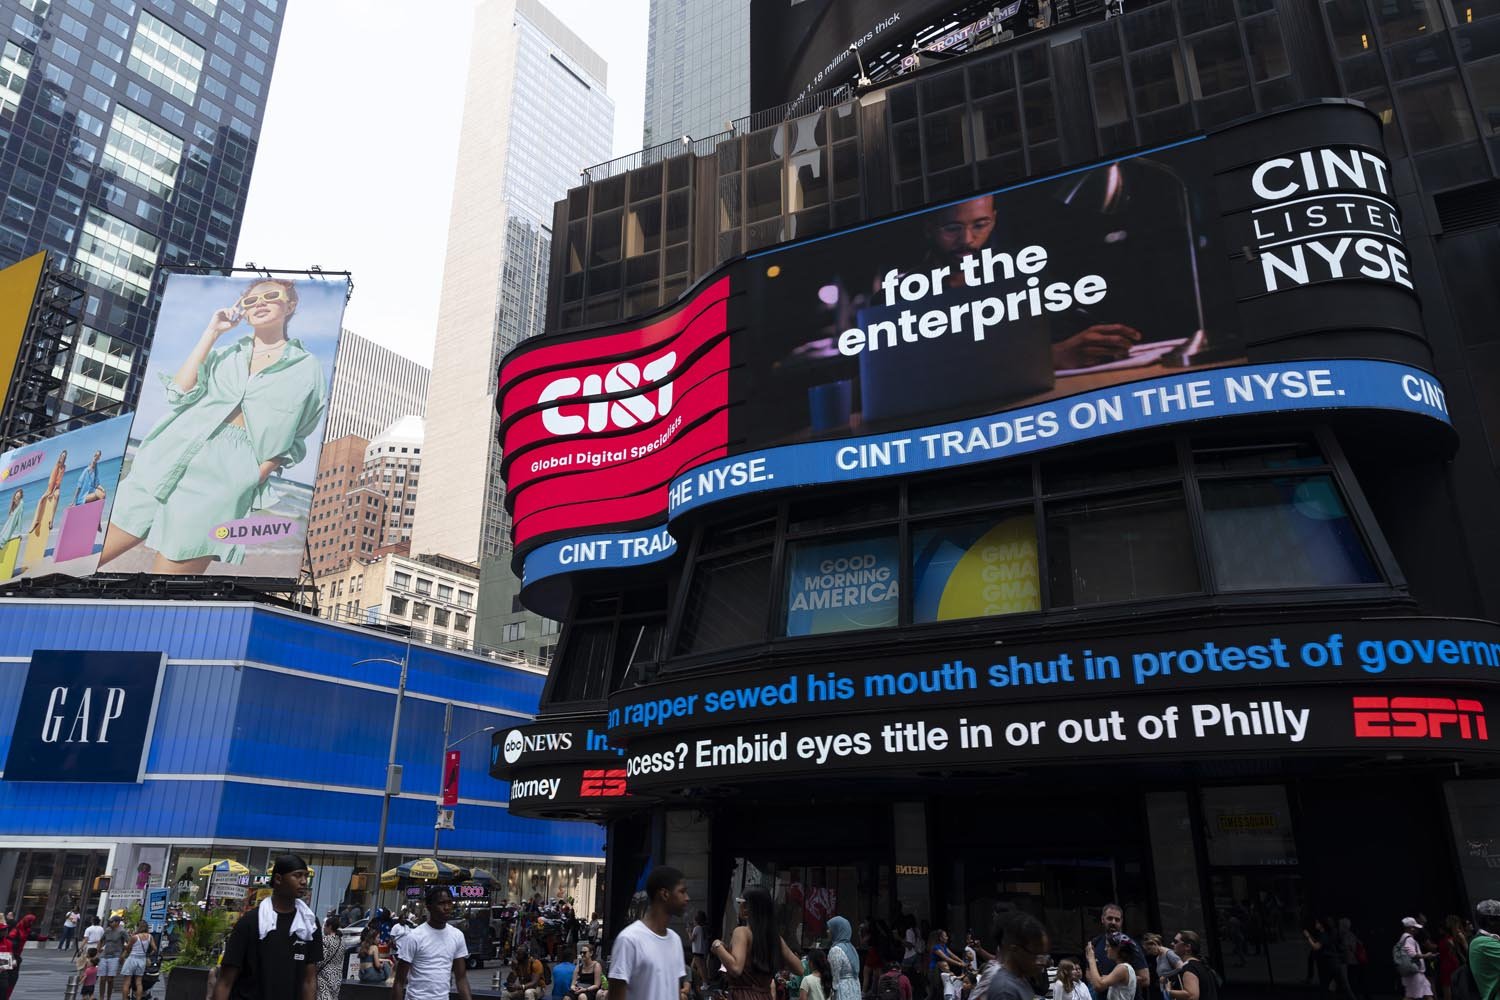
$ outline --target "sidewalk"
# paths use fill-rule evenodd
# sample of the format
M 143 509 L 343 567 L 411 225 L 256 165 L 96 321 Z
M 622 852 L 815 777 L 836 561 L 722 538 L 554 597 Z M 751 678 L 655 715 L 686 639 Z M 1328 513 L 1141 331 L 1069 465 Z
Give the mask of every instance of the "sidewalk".
M 57 950 L 55 942 L 32 942 L 24 951 L 21 971 L 11 1000 L 59 1000 L 63 997 L 68 977 L 73 974 L 72 947 L 64 951 Z M 164 995 L 158 986 L 154 996 L 159 999 Z

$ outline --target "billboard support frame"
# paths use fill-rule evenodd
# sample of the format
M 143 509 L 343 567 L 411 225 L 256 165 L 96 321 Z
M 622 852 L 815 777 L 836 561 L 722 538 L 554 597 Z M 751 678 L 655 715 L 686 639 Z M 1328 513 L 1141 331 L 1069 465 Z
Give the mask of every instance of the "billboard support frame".
M 62 421 L 51 421 L 47 405 L 66 381 L 53 373 L 60 367 L 66 368 L 75 346 L 77 329 L 82 323 L 82 306 L 86 293 L 82 283 L 55 265 L 53 255 L 48 252 L 30 312 L 10 391 L 0 414 L 0 449 L 8 449 L 34 442 L 54 433 L 58 425 L 92 414 L 80 414 Z
M 345 300 L 346 306 L 352 297 L 354 289 L 354 280 L 351 271 L 328 271 L 315 264 L 302 269 L 287 269 L 265 268 L 257 266 L 252 262 L 247 262 L 243 267 L 227 267 L 212 265 L 172 265 L 159 268 L 160 273 L 206 274 L 227 276 L 237 274 L 250 274 L 270 277 L 278 275 L 301 276 L 311 279 L 342 278 L 347 282 L 347 287 Z

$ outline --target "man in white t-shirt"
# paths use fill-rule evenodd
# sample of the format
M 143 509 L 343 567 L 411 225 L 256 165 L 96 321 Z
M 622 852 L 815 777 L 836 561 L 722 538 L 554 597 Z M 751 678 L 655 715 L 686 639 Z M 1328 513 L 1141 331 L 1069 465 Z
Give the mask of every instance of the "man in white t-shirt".
M 435 886 L 426 892 L 428 920 L 401 937 L 397 944 L 397 962 L 393 990 L 393 1000 L 448 1000 L 450 976 L 463 1000 L 472 1000 L 466 973 L 467 948 L 463 932 L 447 923 L 453 909 L 453 899 L 447 887 Z
M 98 948 L 104 932 L 100 918 L 96 916 L 91 919 L 91 924 L 82 933 L 83 942 L 82 949 L 86 954 L 88 948 Z
M 675 868 L 664 866 L 653 869 L 646 881 L 648 907 L 641 919 L 628 926 L 615 940 L 608 975 L 610 1000 L 685 1000 L 687 979 L 683 945 L 679 935 L 669 927 L 670 921 L 686 912 L 690 900 L 683 874 Z

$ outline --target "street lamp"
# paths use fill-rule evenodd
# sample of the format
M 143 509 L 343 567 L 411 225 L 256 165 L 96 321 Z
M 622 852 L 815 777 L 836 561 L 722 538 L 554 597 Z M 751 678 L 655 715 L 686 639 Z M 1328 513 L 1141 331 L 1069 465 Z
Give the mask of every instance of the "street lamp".
M 384 872 L 385 847 L 391 797 L 399 791 L 395 760 L 402 707 L 407 681 L 411 647 L 409 634 L 405 654 L 400 660 L 381 657 L 368 658 L 356 661 L 351 666 L 358 666 L 368 663 L 381 662 L 397 666 L 400 670 L 382 798 L 374 876 L 376 881 L 375 892 L 376 905 L 380 903 L 381 881 Z
M 450 701 L 446 706 L 443 739 L 443 767 L 440 771 L 440 777 L 446 766 L 446 754 L 450 750 L 469 739 L 487 732 L 493 732 L 496 727 L 492 725 L 474 731 L 456 740 L 449 742 L 449 735 L 451 728 L 453 705 Z M 438 801 L 438 819 L 435 823 L 434 830 L 433 858 L 437 857 L 440 835 L 443 828 L 440 824 L 443 807 L 442 798 L 441 776 Z

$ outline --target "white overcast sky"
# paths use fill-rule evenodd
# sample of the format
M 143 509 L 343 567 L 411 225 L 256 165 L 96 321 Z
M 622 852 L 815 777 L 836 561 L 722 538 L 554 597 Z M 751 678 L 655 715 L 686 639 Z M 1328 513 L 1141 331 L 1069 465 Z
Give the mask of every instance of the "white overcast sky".
M 430 365 L 473 19 L 474 0 L 289 0 L 235 263 L 293 269 L 311 266 L 352 272 L 356 288 L 345 318 L 345 327 L 423 363 Z M 615 104 L 615 156 L 638 150 L 642 137 L 648 0 L 542 0 L 555 14 L 608 62 L 608 91 Z

